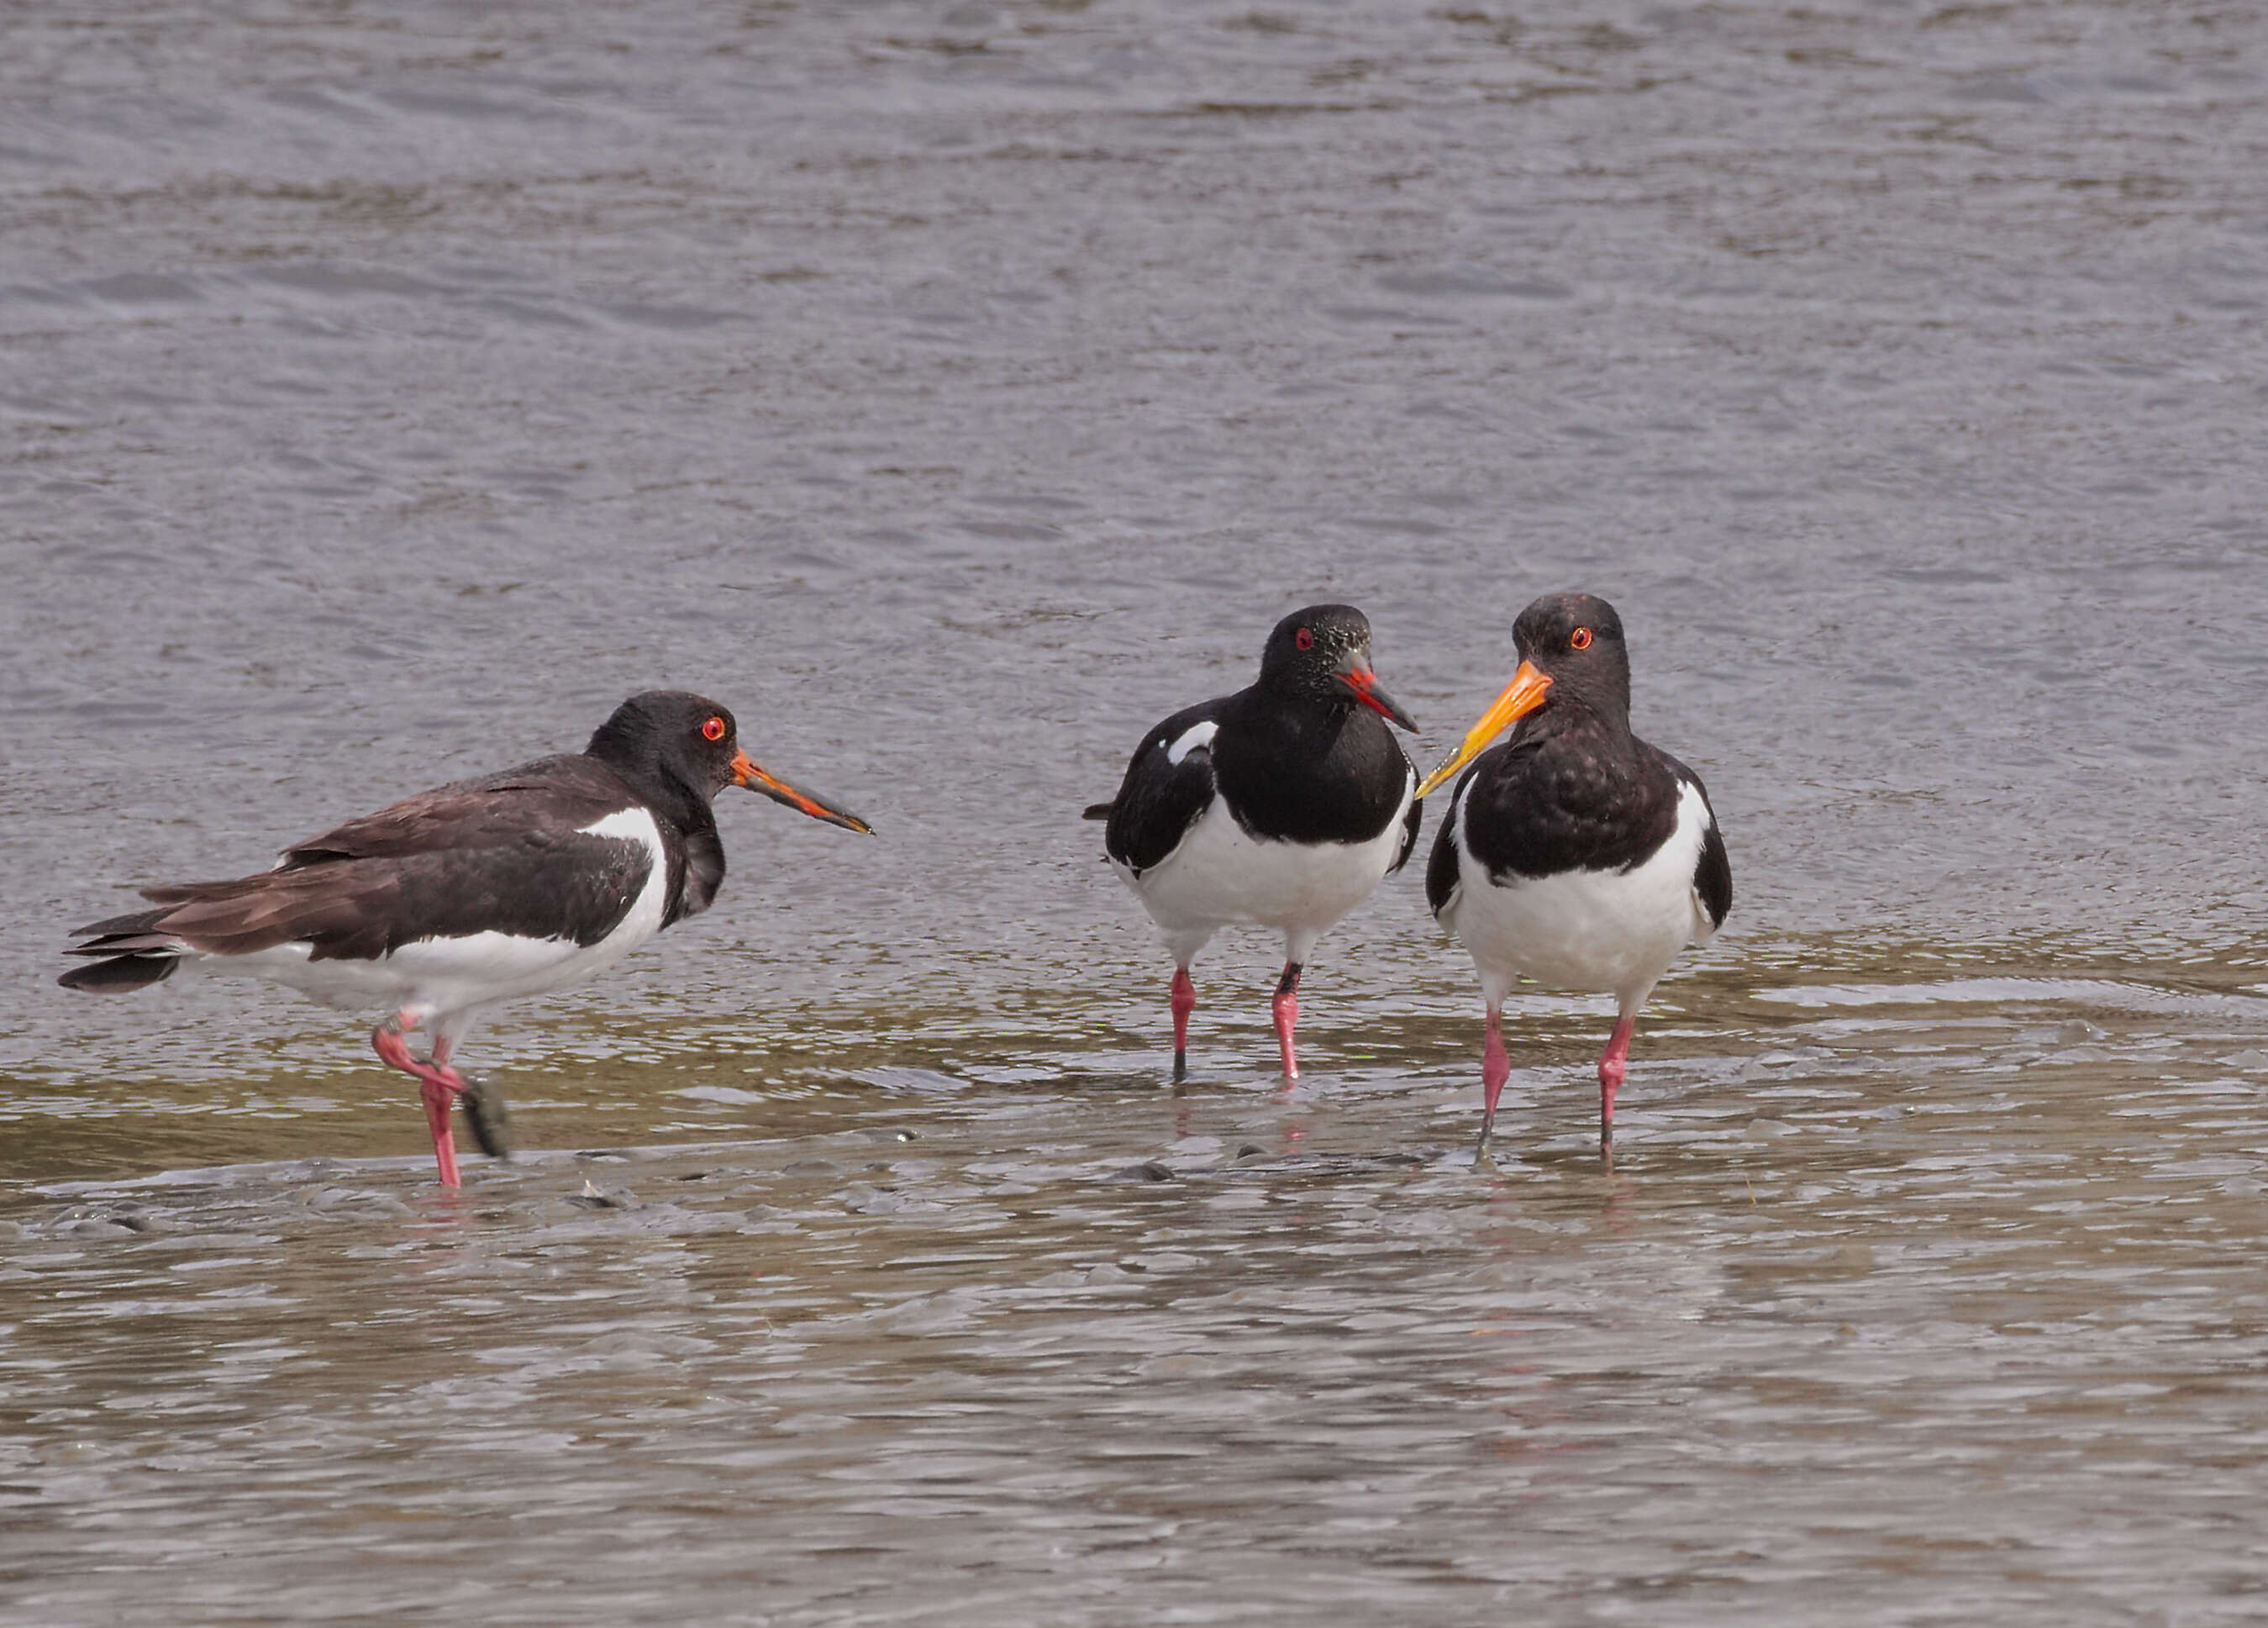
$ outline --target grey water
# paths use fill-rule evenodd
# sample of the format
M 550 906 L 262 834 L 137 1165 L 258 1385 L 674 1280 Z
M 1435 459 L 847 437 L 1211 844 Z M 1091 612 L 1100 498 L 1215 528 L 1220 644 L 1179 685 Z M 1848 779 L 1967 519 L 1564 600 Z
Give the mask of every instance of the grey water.
M 0 12 L 0 1621 L 14 1624 L 484 1623 L 2239 1623 L 2268 1611 L 2268 15 L 2207 4 L 1486 6 L 1133 1 L 556 5 L 140 2 Z M 1273 1076 L 1268 939 L 1226 934 L 1200 962 L 1189 1088 L 1168 1088 L 1165 959 L 1080 819 L 1156 718 L 1243 682 L 1276 616 L 1320 598 L 1360 604 L 1430 765 L 1509 677 L 1511 617 L 1539 591 L 1603 593 L 1631 630 L 1638 728 L 1709 779 L 1738 889 L 1727 932 L 1664 983 L 1638 1034 L 1610 1168 L 1594 1145 L 1602 1000 L 1521 1000 L 1496 1168 L 1475 1170 L 1480 1009 L 1469 963 L 1427 921 L 1414 866 L 1325 940 L 1304 983 L 1302 1080 Z M 421 786 L 576 745 L 622 695 L 665 683 L 730 704 L 756 757 L 870 816 L 868 841 L 738 799 L 720 902 L 584 991 L 509 1010 L 475 1040 L 532 1153 L 438 1191 L 414 1099 L 348 1016 L 222 982 L 96 1001 L 54 987 L 64 934 L 154 882 L 257 869 L 284 843 Z

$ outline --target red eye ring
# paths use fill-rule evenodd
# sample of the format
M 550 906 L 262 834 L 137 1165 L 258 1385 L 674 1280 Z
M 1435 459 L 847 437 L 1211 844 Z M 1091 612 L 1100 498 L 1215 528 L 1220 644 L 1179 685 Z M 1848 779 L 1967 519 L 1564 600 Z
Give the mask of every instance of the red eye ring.
M 1570 637 L 1569 643 L 1572 649 L 1580 651 L 1588 648 L 1593 641 L 1593 634 L 1589 629 L 1578 627 Z
M 712 715 L 702 725 L 700 733 L 710 742 L 722 741 L 727 733 L 727 724 L 721 715 Z
M 1313 630 L 1303 626 L 1295 631 L 1294 639 L 1296 648 L 1303 652 L 1311 650 L 1315 643 Z

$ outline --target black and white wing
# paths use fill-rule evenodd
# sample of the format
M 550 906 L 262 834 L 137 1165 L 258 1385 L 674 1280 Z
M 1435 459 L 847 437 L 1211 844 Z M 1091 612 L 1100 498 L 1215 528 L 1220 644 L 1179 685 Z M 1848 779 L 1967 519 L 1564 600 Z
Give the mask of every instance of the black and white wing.
M 1712 932 L 1720 927 L 1731 907 L 1733 889 L 1728 854 L 1706 790 L 1698 775 L 1682 762 L 1663 753 L 1672 770 L 1681 783 L 1692 788 L 1701 799 L 1705 818 L 1702 843 L 1697 861 L 1692 887 L 1697 911 L 1705 914 Z
M 1214 700 L 1183 710 L 1151 729 L 1133 755 L 1118 793 L 1110 803 L 1088 808 L 1087 818 L 1106 818 L 1105 847 L 1109 857 L 1138 876 L 1172 854 L 1217 795 L 1211 747 L 1224 700 Z
M 1423 816 L 1423 805 L 1412 795 L 1403 823 L 1403 835 L 1392 864 L 1388 868 L 1388 874 L 1397 873 L 1407 863 L 1418 844 Z M 1410 770 L 1410 788 L 1413 794 L 1418 779 L 1413 766 Z
M 1478 764 L 1466 770 L 1453 785 L 1446 813 L 1439 826 L 1426 871 L 1426 893 L 1429 909 L 1438 921 L 1454 907 L 1461 888 L 1460 854 L 1456 837 L 1459 806 Z

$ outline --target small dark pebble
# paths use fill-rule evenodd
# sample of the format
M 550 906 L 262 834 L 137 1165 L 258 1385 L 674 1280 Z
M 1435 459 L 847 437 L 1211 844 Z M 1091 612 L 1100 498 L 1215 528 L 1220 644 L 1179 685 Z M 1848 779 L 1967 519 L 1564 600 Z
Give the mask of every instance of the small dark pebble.
M 1238 1147 L 1235 1157 L 1240 1160 L 1254 1157 L 1265 1156 L 1266 1150 L 1259 1145 L 1248 1143 Z
M 1128 1167 L 1116 1173 L 1110 1179 L 1117 1181 L 1147 1182 L 1162 1182 L 1175 1180 L 1174 1171 L 1160 1161 L 1151 1160 Z

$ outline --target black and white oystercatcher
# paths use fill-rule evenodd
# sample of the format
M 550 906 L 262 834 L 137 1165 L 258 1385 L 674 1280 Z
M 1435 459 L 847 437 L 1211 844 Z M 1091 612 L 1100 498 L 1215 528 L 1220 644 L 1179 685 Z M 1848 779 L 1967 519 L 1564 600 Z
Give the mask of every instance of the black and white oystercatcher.
M 275 869 L 235 880 L 162 886 L 143 890 L 157 906 L 82 928 L 71 954 L 94 959 L 60 978 L 70 989 L 120 993 L 158 983 L 180 970 L 258 976 L 339 1007 L 392 1007 L 372 1037 L 380 1058 L 419 1079 L 442 1183 L 459 1183 L 449 1108 L 464 1096 L 475 1134 L 489 1149 L 496 1132 L 451 1057 L 478 1018 L 497 1002 L 563 988 L 609 967 L 662 928 L 710 907 L 726 867 L 711 802 L 726 785 L 743 785 L 821 820 L 863 833 L 871 829 L 855 814 L 770 776 L 738 747 L 733 715 L 716 703 L 686 692 L 650 691 L 626 700 L 593 736 L 584 754 L 548 756 L 501 773 L 430 790 L 285 850 Z M 404 1033 L 422 1027 L 433 1036 L 430 1063 L 412 1057 Z
M 1477 756 L 1456 787 L 1427 867 L 1427 896 L 1436 918 L 1456 933 L 1475 958 L 1486 1002 L 1483 1153 L 1510 1067 L 1500 1034 L 1500 1006 L 1516 979 L 1616 995 L 1618 1019 L 1599 1064 L 1602 1148 L 1610 1146 L 1613 1109 L 1636 1017 L 1653 988 L 1684 947 L 1705 942 L 1723 922 L 1733 896 L 1728 859 L 1705 789 L 1691 769 L 1631 733 L 1629 658 L 1619 617 L 1602 599 L 1565 593 L 1539 598 L 1519 616 L 1513 632 L 1521 660 L 1514 678 L 1449 760 L 1420 787 L 1421 799 Z M 1483 751 L 1506 727 L 1515 731 L 1502 745 Z
M 1406 861 L 1417 840 L 1416 772 L 1383 719 L 1415 730 L 1410 716 L 1381 688 L 1370 663 L 1371 627 L 1360 611 L 1344 605 L 1311 606 L 1279 622 L 1265 645 L 1259 677 L 1248 689 L 1185 709 L 1152 728 L 1133 756 L 1116 799 L 1085 810 L 1086 819 L 1107 820 L 1105 851 L 1156 923 L 1177 966 L 1171 986 L 1176 1080 L 1186 1075 L 1187 1023 L 1196 998 L 1189 965 L 1221 925 L 1259 924 L 1284 932 L 1286 961 L 1272 1001 L 1284 1075 L 1298 1078 L 1294 1041 L 1300 975 L 1318 939 Z

